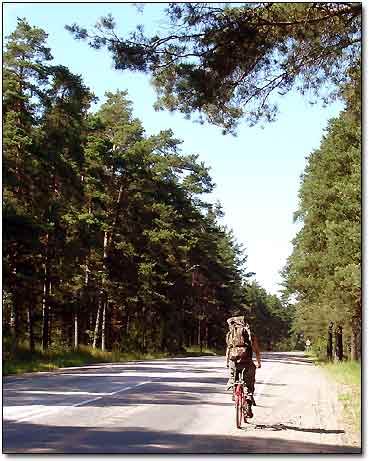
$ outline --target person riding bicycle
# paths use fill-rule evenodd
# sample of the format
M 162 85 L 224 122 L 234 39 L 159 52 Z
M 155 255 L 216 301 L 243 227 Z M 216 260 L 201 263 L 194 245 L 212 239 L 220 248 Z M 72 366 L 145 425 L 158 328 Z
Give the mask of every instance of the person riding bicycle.
M 248 411 L 247 417 L 253 417 L 252 406 L 256 404 L 253 396 L 255 384 L 255 376 L 256 368 L 261 368 L 261 357 L 257 336 L 251 332 L 248 324 L 245 320 L 244 316 L 236 316 L 227 320 L 229 327 L 229 331 L 226 338 L 227 345 L 226 358 L 226 365 L 230 370 L 230 374 L 227 386 L 227 390 L 232 389 L 234 383 L 239 377 L 239 373 L 244 369 L 244 378 L 247 390 L 246 396 Z M 252 358 L 254 352 L 256 356 L 256 367 Z M 238 335 L 242 335 L 242 339 L 235 337 L 235 333 L 236 329 Z

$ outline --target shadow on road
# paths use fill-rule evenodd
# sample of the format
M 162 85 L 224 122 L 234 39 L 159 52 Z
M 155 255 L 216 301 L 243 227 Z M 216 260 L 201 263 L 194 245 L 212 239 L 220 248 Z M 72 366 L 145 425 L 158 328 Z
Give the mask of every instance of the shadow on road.
M 179 404 L 183 405 L 206 404 L 225 406 L 229 404 L 216 401 L 212 397 L 226 392 L 224 388 L 226 379 L 214 377 L 209 378 L 198 376 L 194 377 L 171 377 L 166 381 L 155 378 L 144 387 L 137 389 L 133 388 L 114 395 L 107 393 L 101 399 L 86 403 L 85 407 L 126 406 L 137 405 L 137 402 L 154 405 L 168 405 Z M 8 389 L 4 405 L 13 407 L 40 404 L 38 399 L 43 398 L 43 404 L 50 406 L 73 406 L 82 399 L 90 397 L 88 393 L 80 392 L 78 387 L 73 387 L 66 381 L 50 383 L 50 378 L 44 386 L 37 385 L 35 389 L 30 386 L 24 386 L 20 389 Z M 89 391 L 97 391 L 103 388 L 106 377 L 94 376 Z M 147 375 L 136 374 L 132 383 L 147 380 Z M 127 381 L 114 380 L 115 386 L 130 385 Z M 63 392 L 68 394 L 68 400 Z
M 20 423 L 17 427 L 10 425 L 3 429 L 3 453 L 71 453 L 103 453 L 107 454 L 122 453 L 148 454 L 153 453 L 180 453 L 194 454 L 205 453 L 214 454 L 237 453 L 261 453 L 265 454 L 278 453 L 292 454 L 307 453 L 361 453 L 361 449 L 357 447 L 310 443 L 271 437 L 255 437 L 249 433 L 240 432 L 240 436 L 231 435 L 223 436 L 200 434 L 183 434 L 167 431 L 157 431 L 140 427 L 119 427 L 114 429 L 105 427 L 86 427 L 50 426 L 28 423 Z M 283 430 L 296 430 L 296 428 L 285 426 Z M 27 434 L 27 438 L 19 437 L 20 433 Z
M 291 430 L 295 431 L 312 433 L 329 434 L 342 434 L 346 432 L 343 430 L 328 430 L 321 428 L 305 428 L 297 426 L 292 426 L 281 424 L 268 425 L 262 424 L 256 424 L 255 429 L 271 430 L 276 431 L 287 430 Z

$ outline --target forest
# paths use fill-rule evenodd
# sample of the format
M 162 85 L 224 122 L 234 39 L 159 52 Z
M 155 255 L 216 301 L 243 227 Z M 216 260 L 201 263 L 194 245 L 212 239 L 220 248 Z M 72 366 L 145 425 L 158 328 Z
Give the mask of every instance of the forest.
M 309 341 L 318 356 L 340 361 L 345 358 L 356 360 L 361 357 L 362 301 L 361 278 L 361 78 L 362 4 L 353 2 L 267 2 L 226 4 L 192 3 L 167 3 L 165 11 L 165 29 L 156 34 L 147 34 L 143 28 L 121 31 L 115 17 L 108 15 L 98 20 L 94 27 L 76 23 L 65 26 L 75 39 L 83 41 L 93 49 L 105 49 L 118 73 L 130 69 L 151 75 L 157 98 L 155 107 L 159 110 L 177 111 L 188 118 L 217 126 L 225 133 L 237 133 L 240 121 L 253 125 L 272 122 L 278 118 L 280 100 L 293 90 L 311 104 L 329 104 L 338 100 L 344 103 L 344 109 L 339 116 L 331 120 L 317 150 L 306 154 L 306 166 L 301 176 L 298 207 L 294 217 L 299 229 L 292 243 L 293 249 L 283 270 L 283 302 L 292 321 L 290 332 L 291 348 Z
M 65 25 L 70 34 L 95 49 L 105 49 L 118 73 L 127 70 L 149 74 L 157 94 L 156 109 L 181 112 L 185 117 L 218 126 L 226 134 L 236 134 L 240 119 L 252 125 L 271 122 L 278 117 L 278 99 L 293 89 L 315 102 L 344 101 L 344 110 L 328 124 L 318 149 L 306 154 L 306 166 L 301 175 L 298 204 L 294 217 L 299 229 L 292 243 L 292 251 L 282 271 L 283 289 L 280 297 L 267 293 L 253 278 L 252 268 L 247 266 L 247 250 L 237 242 L 232 230 L 222 225 L 223 207 L 210 199 L 215 186 L 208 167 L 195 154 L 182 152 L 181 141 L 170 129 L 148 136 L 143 125 L 134 115 L 134 103 L 124 89 L 107 95 L 99 102 L 80 76 L 53 60 L 52 51 L 47 45 L 47 32 L 19 18 L 17 28 L 6 38 L 3 57 L 3 340 L 6 357 L 15 356 L 20 348 L 48 351 L 57 348 L 76 351 L 83 345 L 104 350 L 180 352 L 195 345 L 224 352 L 226 319 L 234 313 L 246 313 L 264 350 L 289 350 L 303 347 L 308 339 L 315 353 L 330 359 L 362 358 L 361 225 L 361 3 L 304 3 L 238 4 L 168 3 L 165 10 L 166 27 L 157 35 L 147 35 L 143 28 L 120 33 L 112 15 L 100 18 L 92 30 L 80 24 Z
M 74 75 L 67 67 L 53 62 L 52 50 L 47 46 L 47 32 L 31 25 L 24 19 L 18 19 L 17 29 L 6 38 L 3 59 L 3 345 L 6 358 L 15 357 L 19 349 L 48 351 L 53 349 L 76 350 L 83 345 L 104 350 L 181 352 L 194 345 L 225 352 L 226 319 L 236 311 L 247 313 L 264 349 L 275 350 L 281 347 L 291 347 L 290 336 L 293 309 L 290 304 L 268 293 L 251 278 L 245 249 L 237 242 L 231 230 L 219 223 L 223 213 L 221 205 L 208 199 L 214 187 L 209 168 L 195 155 L 182 153 L 181 142 L 170 129 L 148 136 L 141 122 L 133 116 L 134 104 L 125 90 L 108 93 L 95 111 L 96 97 L 78 75 Z

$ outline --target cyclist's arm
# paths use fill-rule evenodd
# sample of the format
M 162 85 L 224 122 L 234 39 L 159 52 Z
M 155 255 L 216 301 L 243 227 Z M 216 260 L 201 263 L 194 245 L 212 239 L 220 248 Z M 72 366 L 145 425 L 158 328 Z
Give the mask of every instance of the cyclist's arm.
M 256 356 L 256 360 L 259 368 L 261 367 L 261 355 L 259 346 L 258 341 L 256 336 L 254 335 L 252 339 L 252 349 Z
M 227 368 L 229 366 L 230 354 L 229 337 L 229 332 L 226 337 L 226 342 L 227 346 L 226 353 L 226 364 Z

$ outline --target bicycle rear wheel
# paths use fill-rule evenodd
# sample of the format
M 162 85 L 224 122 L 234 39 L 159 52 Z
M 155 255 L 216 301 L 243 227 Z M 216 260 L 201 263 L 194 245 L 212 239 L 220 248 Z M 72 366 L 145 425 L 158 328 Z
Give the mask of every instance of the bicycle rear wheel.
M 247 423 L 248 422 L 247 417 L 247 407 L 243 406 L 243 418 L 245 423 Z

